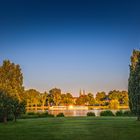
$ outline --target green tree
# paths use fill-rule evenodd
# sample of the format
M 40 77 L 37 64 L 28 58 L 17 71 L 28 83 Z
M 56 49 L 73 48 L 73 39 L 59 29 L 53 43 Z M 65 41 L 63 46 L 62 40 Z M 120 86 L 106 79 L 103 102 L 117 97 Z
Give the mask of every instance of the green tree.
M 49 93 L 45 92 L 41 94 L 40 95 L 40 100 L 43 111 L 44 109 L 44 107 L 47 103 L 48 98 L 48 94 Z
M 24 90 L 23 83 L 23 76 L 21 72 L 20 66 L 10 62 L 9 60 L 5 60 L 4 59 L 3 64 L 0 68 L 0 89 L 3 89 L 14 96 L 18 97 L 19 101 L 20 99 L 20 94 L 21 96 Z
M 137 114 L 138 118 L 139 121 L 140 119 L 140 51 L 134 50 L 133 49 L 133 53 L 131 57 L 130 72 L 129 79 L 128 88 L 129 100 L 129 104 L 130 108 L 133 113 Z
M 34 89 L 30 89 L 25 91 L 26 97 L 27 108 L 28 107 L 36 107 L 36 108 L 35 108 L 37 112 L 37 105 L 38 106 L 40 103 L 40 92 Z
M 126 105 L 127 106 L 129 102 L 128 96 L 128 92 L 126 91 L 121 91 L 119 94 L 119 104 L 122 105 Z
M 87 95 L 82 95 L 78 97 L 76 101 L 76 104 L 79 105 L 88 105 L 88 99 Z
M 106 97 L 106 93 L 104 92 L 98 92 L 96 95 L 96 101 L 99 105 L 103 105 L 104 103 L 104 101 Z
M 112 100 L 119 100 L 119 97 L 120 91 L 113 90 L 112 92 L 111 90 L 108 94 L 109 99 Z
M 126 91 L 122 91 L 112 90 L 114 91 L 110 91 L 108 95 L 108 98 L 111 100 L 117 100 L 118 101 L 120 105 L 128 105 L 128 92 Z
M 61 101 L 61 90 L 57 88 L 54 88 L 50 90 L 49 93 L 49 103 L 52 105 L 56 105 L 56 106 L 60 105 Z
M 65 93 L 67 94 L 61 94 L 61 104 L 64 105 L 68 105 L 73 104 L 73 96 L 69 93 Z
M 7 122 L 7 119 L 9 114 L 13 114 L 14 115 L 12 111 L 14 111 L 11 109 L 17 110 L 17 106 L 14 106 L 15 99 L 18 99 L 16 100 L 21 101 L 21 99 L 20 94 L 21 96 L 24 90 L 23 83 L 23 76 L 21 72 L 20 66 L 10 62 L 9 60 L 4 60 L 2 66 L 0 66 L 0 108 L 2 109 L 0 109 L 2 113 L 4 123 L 5 122 Z
M 95 104 L 95 100 L 93 94 L 92 93 L 88 93 L 87 96 L 88 105 L 92 105 L 91 106 Z

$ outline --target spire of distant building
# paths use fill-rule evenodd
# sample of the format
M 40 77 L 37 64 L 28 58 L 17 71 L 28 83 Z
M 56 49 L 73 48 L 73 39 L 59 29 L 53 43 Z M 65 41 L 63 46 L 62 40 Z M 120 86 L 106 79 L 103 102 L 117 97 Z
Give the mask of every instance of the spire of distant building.
M 82 94 L 82 92 L 80 88 L 79 96 L 83 95 Z
M 83 95 L 86 95 L 85 90 L 83 90 Z

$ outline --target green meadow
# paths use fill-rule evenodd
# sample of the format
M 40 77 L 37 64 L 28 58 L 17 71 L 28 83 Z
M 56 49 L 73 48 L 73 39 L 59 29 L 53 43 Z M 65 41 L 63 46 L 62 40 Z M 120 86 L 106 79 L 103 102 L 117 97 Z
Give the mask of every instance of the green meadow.
M 27 119 L 23 119 L 17 120 L 19 121 L 15 123 L 13 122 L 9 122 L 6 124 L 0 123 L 0 140 L 140 140 L 140 122 L 136 121 L 136 117 L 64 117 L 64 118 L 55 117 L 53 118 L 47 118 Z

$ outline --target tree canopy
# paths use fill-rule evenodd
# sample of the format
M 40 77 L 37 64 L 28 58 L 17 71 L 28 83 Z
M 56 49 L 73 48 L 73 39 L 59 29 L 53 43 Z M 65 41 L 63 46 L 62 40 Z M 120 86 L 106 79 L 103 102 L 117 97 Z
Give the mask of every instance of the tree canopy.
M 21 72 L 20 66 L 10 62 L 9 60 L 5 60 L 4 59 L 3 64 L 0 68 L 0 89 L 4 90 L 8 92 L 13 96 L 17 96 L 20 100 L 20 94 L 22 94 L 24 89 L 23 84 L 23 74 Z

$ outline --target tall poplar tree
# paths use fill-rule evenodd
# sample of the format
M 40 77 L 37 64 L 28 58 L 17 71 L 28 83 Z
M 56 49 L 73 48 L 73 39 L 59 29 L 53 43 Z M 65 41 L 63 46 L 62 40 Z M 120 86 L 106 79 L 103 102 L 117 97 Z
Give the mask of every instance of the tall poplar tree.
M 129 105 L 132 112 L 138 116 L 138 120 L 140 120 L 140 51 L 136 50 L 133 50 L 133 53 L 131 57 L 130 72 L 128 86 L 129 101 Z

